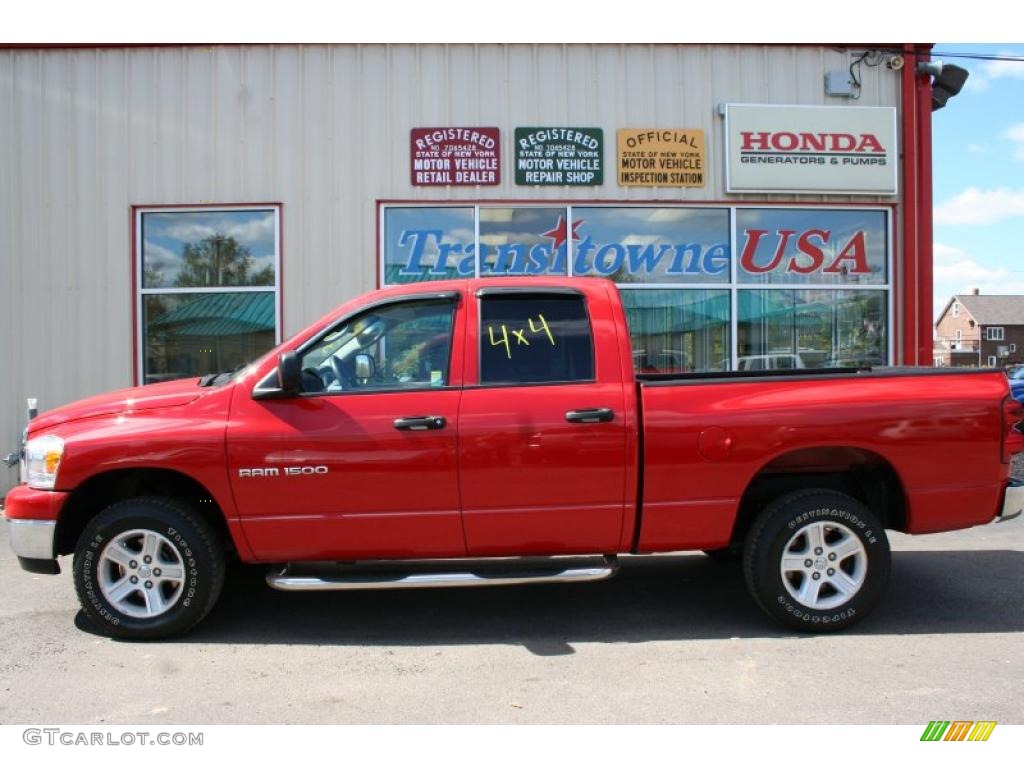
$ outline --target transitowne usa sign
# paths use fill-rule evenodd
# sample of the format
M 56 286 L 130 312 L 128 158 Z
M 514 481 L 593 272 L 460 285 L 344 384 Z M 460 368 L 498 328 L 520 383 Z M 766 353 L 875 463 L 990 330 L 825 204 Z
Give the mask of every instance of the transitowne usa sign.
M 727 104 L 725 108 L 726 192 L 789 193 L 793 192 L 892 195 L 897 194 L 896 109 L 884 107 L 819 107 L 783 105 Z

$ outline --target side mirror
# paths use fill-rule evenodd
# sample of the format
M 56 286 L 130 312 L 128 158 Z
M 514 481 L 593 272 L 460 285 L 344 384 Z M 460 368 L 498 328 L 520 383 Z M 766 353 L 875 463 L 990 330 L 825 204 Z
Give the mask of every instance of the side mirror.
M 365 381 L 370 379 L 374 376 L 375 370 L 375 363 L 372 357 L 366 354 L 359 353 L 355 356 L 354 360 L 355 378 L 359 381 Z
M 277 373 L 278 387 L 283 393 L 294 394 L 299 394 L 301 391 L 301 372 L 299 359 L 295 352 L 289 351 L 280 354 L 278 361 Z

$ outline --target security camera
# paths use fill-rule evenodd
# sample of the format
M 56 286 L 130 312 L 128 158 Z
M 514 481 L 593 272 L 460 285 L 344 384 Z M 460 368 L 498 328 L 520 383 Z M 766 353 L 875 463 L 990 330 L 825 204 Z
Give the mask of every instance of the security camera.
M 904 67 L 905 61 L 903 57 L 899 55 L 892 55 L 886 62 L 887 68 L 893 71 L 899 71 Z
M 936 60 L 934 61 L 927 61 L 919 62 L 916 67 L 917 74 L 926 74 L 933 77 L 939 77 L 942 73 L 944 66 L 942 60 Z

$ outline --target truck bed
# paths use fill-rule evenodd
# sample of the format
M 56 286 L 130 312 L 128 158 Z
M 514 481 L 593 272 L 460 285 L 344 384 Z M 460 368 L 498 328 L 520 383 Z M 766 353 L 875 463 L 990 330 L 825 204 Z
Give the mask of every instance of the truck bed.
M 759 483 L 781 483 L 783 477 L 825 473 L 871 477 L 896 489 L 887 503 L 894 513 L 889 526 L 912 534 L 949 530 L 988 522 L 997 512 L 1010 467 L 1000 460 L 1000 437 L 1004 426 L 1000 403 L 1006 395 L 1006 379 L 1000 371 L 889 367 L 876 369 L 840 369 L 757 372 L 718 372 L 680 375 L 646 374 L 637 375 L 643 442 L 643 470 L 637 551 L 663 551 L 684 542 L 706 550 L 730 545 L 734 523 Z

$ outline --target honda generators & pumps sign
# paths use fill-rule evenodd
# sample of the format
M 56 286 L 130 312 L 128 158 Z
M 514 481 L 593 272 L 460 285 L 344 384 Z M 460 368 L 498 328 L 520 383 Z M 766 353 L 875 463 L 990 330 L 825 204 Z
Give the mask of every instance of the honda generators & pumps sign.
M 897 138 L 895 109 L 884 107 L 826 107 L 779 105 L 726 104 L 725 109 L 726 186 L 728 193 L 819 193 L 893 195 L 897 194 Z

